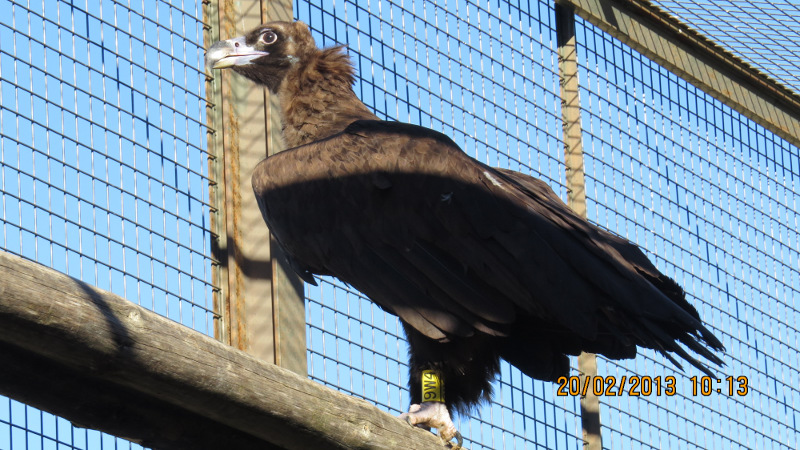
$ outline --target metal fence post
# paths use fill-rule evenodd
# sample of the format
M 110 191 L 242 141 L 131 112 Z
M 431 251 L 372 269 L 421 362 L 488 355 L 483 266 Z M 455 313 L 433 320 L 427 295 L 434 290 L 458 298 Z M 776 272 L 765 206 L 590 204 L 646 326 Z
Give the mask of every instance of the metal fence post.
M 563 128 L 566 174 L 566 183 L 569 207 L 578 214 L 585 218 L 587 214 L 582 138 L 581 116 L 575 34 L 575 17 L 574 8 L 568 5 L 556 3 L 555 7 L 556 29 L 558 44 L 558 51 Z M 581 398 L 581 419 L 583 432 L 584 446 L 587 450 L 602 450 L 602 440 L 600 432 L 599 399 L 589 388 L 586 396 Z M 577 360 L 582 384 L 586 382 L 587 377 L 597 376 L 596 354 L 583 352 Z

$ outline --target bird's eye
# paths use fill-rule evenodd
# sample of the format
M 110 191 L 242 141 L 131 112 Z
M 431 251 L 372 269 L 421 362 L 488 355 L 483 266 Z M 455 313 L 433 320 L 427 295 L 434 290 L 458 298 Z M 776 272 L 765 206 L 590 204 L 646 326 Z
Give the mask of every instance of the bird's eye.
M 276 42 L 278 38 L 277 34 L 271 30 L 267 30 L 261 34 L 260 39 L 263 43 L 268 45 Z

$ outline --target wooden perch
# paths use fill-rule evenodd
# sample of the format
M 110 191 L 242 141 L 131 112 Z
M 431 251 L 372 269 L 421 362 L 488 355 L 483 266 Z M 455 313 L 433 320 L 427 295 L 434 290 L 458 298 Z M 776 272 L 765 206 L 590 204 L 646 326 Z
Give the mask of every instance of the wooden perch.
M 159 449 L 279 448 L 443 448 L 440 440 L 431 433 L 411 427 L 367 402 L 336 392 L 280 367 L 263 362 L 121 298 L 33 262 L 0 251 L 0 393 L 62 416 L 81 426 L 95 428 Z

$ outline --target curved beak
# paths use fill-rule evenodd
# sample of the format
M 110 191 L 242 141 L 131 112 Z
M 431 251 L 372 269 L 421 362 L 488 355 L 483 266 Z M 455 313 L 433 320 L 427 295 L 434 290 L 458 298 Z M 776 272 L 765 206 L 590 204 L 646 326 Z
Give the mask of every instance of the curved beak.
M 207 69 L 222 69 L 250 64 L 255 59 L 268 55 L 268 52 L 257 50 L 246 44 L 244 36 L 217 42 L 207 50 L 205 60 Z

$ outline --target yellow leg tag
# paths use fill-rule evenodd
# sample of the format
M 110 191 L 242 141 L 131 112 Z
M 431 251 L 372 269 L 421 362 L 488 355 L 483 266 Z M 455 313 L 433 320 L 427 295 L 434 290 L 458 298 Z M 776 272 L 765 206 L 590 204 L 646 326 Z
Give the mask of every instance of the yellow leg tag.
M 421 379 L 422 389 L 422 399 L 426 402 L 444 402 L 444 390 L 443 383 L 436 371 L 430 370 L 423 370 Z

